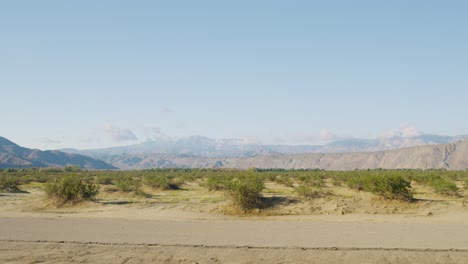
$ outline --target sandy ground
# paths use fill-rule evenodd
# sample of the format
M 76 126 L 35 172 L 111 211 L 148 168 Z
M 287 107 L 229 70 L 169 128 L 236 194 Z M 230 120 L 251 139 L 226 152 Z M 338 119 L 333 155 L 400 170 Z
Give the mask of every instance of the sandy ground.
M 468 214 L 466 198 L 433 197 L 422 189 L 419 194 L 419 201 L 412 204 L 379 200 L 367 193 L 352 193 L 344 188 L 334 190 L 334 196 L 306 201 L 296 201 L 287 189 L 269 185 L 269 195 L 280 202 L 273 207 L 245 216 L 227 215 L 223 210 L 227 205 L 221 194 L 205 192 L 195 186 L 192 190 L 176 192 L 159 193 L 148 199 L 107 194 L 100 197 L 98 203 L 87 203 L 77 206 L 56 208 L 46 201 L 40 188 L 32 188 L 23 194 L 0 194 L 0 263 L 398 263 L 468 263 Z M 275 195 L 282 195 L 288 199 L 276 199 Z
M 6 242 L 0 241 L 0 263 L 134 263 L 301 263 L 360 264 L 380 263 L 413 264 L 438 264 L 465 263 L 468 258 L 468 251 L 430 251 L 396 250 L 354 249 L 298 249 L 292 248 L 288 249 L 282 248 L 273 249 L 269 248 L 204 247 L 167 246 L 153 245 L 113 245 L 41 242 Z
M 0 263 L 397 263 L 468 263 L 468 223 L 444 221 L 439 220 L 402 222 L 396 218 L 392 221 L 358 222 L 350 218 L 343 221 L 311 221 L 273 220 L 268 221 L 250 220 L 140 220 L 93 218 L 77 218 L 69 216 L 54 215 L 50 217 L 0 217 Z
M 19 240 L 24 241 L 60 241 L 84 243 L 88 242 L 108 244 L 117 243 L 170 245 L 179 245 L 194 246 L 198 245 L 215 247 L 230 246 L 246 246 L 268 248 L 284 248 L 288 247 L 307 248 L 362 248 L 393 249 L 397 248 L 408 249 L 468 250 L 468 223 L 394 223 L 378 222 L 370 223 L 348 222 L 298 222 L 238 220 L 234 221 L 224 220 L 198 220 L 186 221 L 105 219 L 63 218 L 18 218 L 0 218 L 0 240 L 5 241 Z

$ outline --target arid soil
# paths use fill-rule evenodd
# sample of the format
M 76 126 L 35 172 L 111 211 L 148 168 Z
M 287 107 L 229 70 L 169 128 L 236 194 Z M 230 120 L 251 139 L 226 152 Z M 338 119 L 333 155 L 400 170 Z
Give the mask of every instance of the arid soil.
M 354 249 L 313 249 L 281 248 L 277 249 L 265 248 L 233 247 L 204 247 L 182 246 L 139 245 L 117 244 L 110 245 L 94 244 L 41 242 L 6 242 L 0 241 L 0 262 L 5 263 L 126 263 L 130 264 L 135 263 L 295 263 L 366 264 L 377 263 L 434 264 L 466 263 L 468 252 L 464 251 L 430 251 L 396 250 Z
M 433 194 L 426 187 L 416 186 L 416 201 L 412 203 L 384 200 L 371 194 L 338 187 L 331 187 L 326 190 L 327 194 L 310 200 L 299 199 L 290 188 L 273 183 L 268 183 L 264 194 L 266 207 L 243 215 L 232 208 L 222 192 L 209 192 L 195 184 L 188 184 L 180 191 L 160 191 L 149 197 L 143 197 L 103 191 L 99 195 L 97 201 L 71 206 L 58 207 L 46 199 L 43 190 L 37 185 L 23 186 L 27 193 L 0 194 L 0 263 L 465 263 L 468 258 L 468 215 L 466 193 L 458 197 L 446 197 Z

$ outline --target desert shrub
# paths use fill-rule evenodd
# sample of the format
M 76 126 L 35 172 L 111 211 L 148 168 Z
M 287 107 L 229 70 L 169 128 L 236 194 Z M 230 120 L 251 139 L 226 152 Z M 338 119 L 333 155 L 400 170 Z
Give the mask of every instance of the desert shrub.
M 299 176 L 298 179 L 305 185 L 306 185 L 310 187 L 314 187 L 319 188 L 323 187 L 324 181 L 324 177 L 320 174 L 315 173 L 313 174 L 304 174 Z
M 210 175 L 213 173 L 212 171 L 208 172 L 204 172 L 196 170 L 180 170 L 175 174 L 173 173 L 179 180 L 189 182 L 194 182 L 198 180 L 203 179 L 206 175 L 206 174 Z
M 66 172 L 80 172 L 81 170 L 79 166 L 66 166 L 62 169 Z
M 40 183 L 45 183 L 51 180 L 52 180 L 53 176 L 49 175 L 51 174 L 43 173 L 39 173 L 35 175 L 33 175 L 31 181 L 32 181 Z
M 293 186 L 293 182 L 291 178 L 287 175 L 279 175 L 275 177 L 274 181 L 279 184 L 289 187 L 291 187 Z
M 83 183 L 79 177 L 75 175 L 67 175 L 62 177 L 61 177 L 47 183 L 45 187 L 45 190 L 48 197 L 54 199 L 59 204 L 63 204 L 69 202 L 75 204 L 84 201 L 90 200 L 94 200 L 99 191 L 99 186 L 92 184 L 87 184 Z
M 457 196 L 458 194 L 458 189 L 455 183 L 443 178 L 439 178 L 431 182 L 431 186 L 434 190 L 436 193 L 448 196 Z
M 226 185 L 226 189 L 227 193 L 230 197 L 234 203 L 238 207 L 245 212 L 250 209 L 257 208 L 261 203 L 260 199 L 261 193 L 265 187 L 264 184 L 263 178 L 257 175 L 251 173 L 247 173 L 238 176 L 234 178 Z
M 5 174 L 1 174 L 0 177 L 0 191 L 7 192 L 17 192 L 21 191 L 19 187 L 19 186 L 21 183 L 19 178 L 12 175 Z
M 96 177 L 96 181 L 98 184 L 105 185 L 109 185 L 113 183 L 113 177 L 110 175 L 99 175 Z
M 465 190 L 468 190 L 468 179 L 465 179 L 464 182 L 464 186 Z
M 121 176 L 116 182 L 116 184 L 115 184 L 119 191 L 126 193 L 128 193 L 132 192 L 136 194 L 138 194 L 142 193 L 142 186 L 141 179 L 134 179 L 133 177 L 127 176 Z
M 437 193 L 443 195 L 451 196 L 455 196 L 458 195 L 458 189 L 456 185 L 453 181 L 448 178 L 443 177 L 438 174 L 422 174 L 424 175 L 419 175 L 414 177 L 413 179 L 417 182 L 421 184 L 423 184 L 430 187 Z
M 295 188 L 296 193 L 299 195 L 299 196 L 307 199 L 316 198 L 320 196 L 320 191 L 315 188 L 305 185 L 301 185 Z
M 334 187 L 335 186 L 341 186 L 346 183 L 349 179 L 351 177 L 347 174 L 342 172 L 333 172 L 331 175 L 331 181 Z
M 351 177 L 347 182 L 348 186 L 354 189 L 367 191 L 388 199 L 392 199 L 410 201 L 413 199 L 413 193 L 410 182 L 405 179 L 399 175 L 386 175 L 384 176 L 372 174 L 365 174 L 361 175 L 356 175 Z
M 367 190 L 371 189 L 369 187 L 370 185 L 369 178 L 361 175 L 353 175 L 348 179 L 346 180 L 346 184 L 347 184 L 349 188 L 357 190 Z
M 89 183 L 87 184 L 94 183 L 95 179 L 95 176 L 91 175 L 87 173 L 83 173 L 85 174 L 78 174 L 80 178 L 84 183 Z
M 267 181 L 276 182 L 277 180 L 277 175 L 278 177 L 277 173 L 267 173 L 265 174 L 265 178 Z
M 158 175 L 153 174 L 149 175 L 145 175 L 145 183 L 149 186 L 153 188 L 164 190 L 178 190 L 182 184 L 182 180 L 175 180 L 174 177 L 167 175 Z
M 208 176 L 204 185 L 208 188 L 209 191 L 214 191 L 225 190 L 228 183 L 229 183 L 229 179 L 228 176 L 224 175 L 214 175 L 212 174 Z

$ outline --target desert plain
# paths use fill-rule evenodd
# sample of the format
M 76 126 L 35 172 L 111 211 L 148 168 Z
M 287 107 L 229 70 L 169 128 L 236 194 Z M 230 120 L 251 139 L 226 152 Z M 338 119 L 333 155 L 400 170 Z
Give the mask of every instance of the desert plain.
M 304 178 L 292 176 L 290 180 L 282 174 L 263 178 L 264 187 L 259 197 L 260 202 L 256 208 L 241 211 L 225 190 L 207 187 L 208 178 L 203 176 L 191 177 L 177 182 L 177 188 L 154 188 L 142 181 L 139 191 L 122 192 L 114 181 L 100 181 L 99 192 L 93 200 L 76 203 L 58 203 L 45 192 L 47 183 L 33 180 L 20 185 L 17 192 L 1 192 L 0 197 L 0 263 L 7 263 L 468 263 L 468 192 L 463 177 L 451 177 L 458 190 L 451 195 L 436 192 L 431 186 L 411 180 L 412 200 L 389 199 L 364 190 L 351 188 L 345 183 L 336 182 L 336 177 L 321 176 L 321 182 L 304 194 L 297 188 L 304 183 Z

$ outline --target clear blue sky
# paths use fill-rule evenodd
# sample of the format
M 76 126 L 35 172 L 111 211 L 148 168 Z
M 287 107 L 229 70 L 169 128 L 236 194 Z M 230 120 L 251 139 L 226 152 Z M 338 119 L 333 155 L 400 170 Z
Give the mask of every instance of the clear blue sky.
M 201 135 L 218 138 L 245 138 L 250 141 L 268 143 L 314 144 L 333 137 L 377 137 L 389 130 L 413 126 L 426 133 L 453 135 L 468 133 L 468 1 L 433 1 L 427 0 L 373 1 L 253 1 L 188 1 L 84 1 L 15 1 L 0 2 L 0 134 L 24 146 L 48 149 L 66 147 L 87 148 L 129 144 L 163 136 L 176 138 L 193 135 Z

